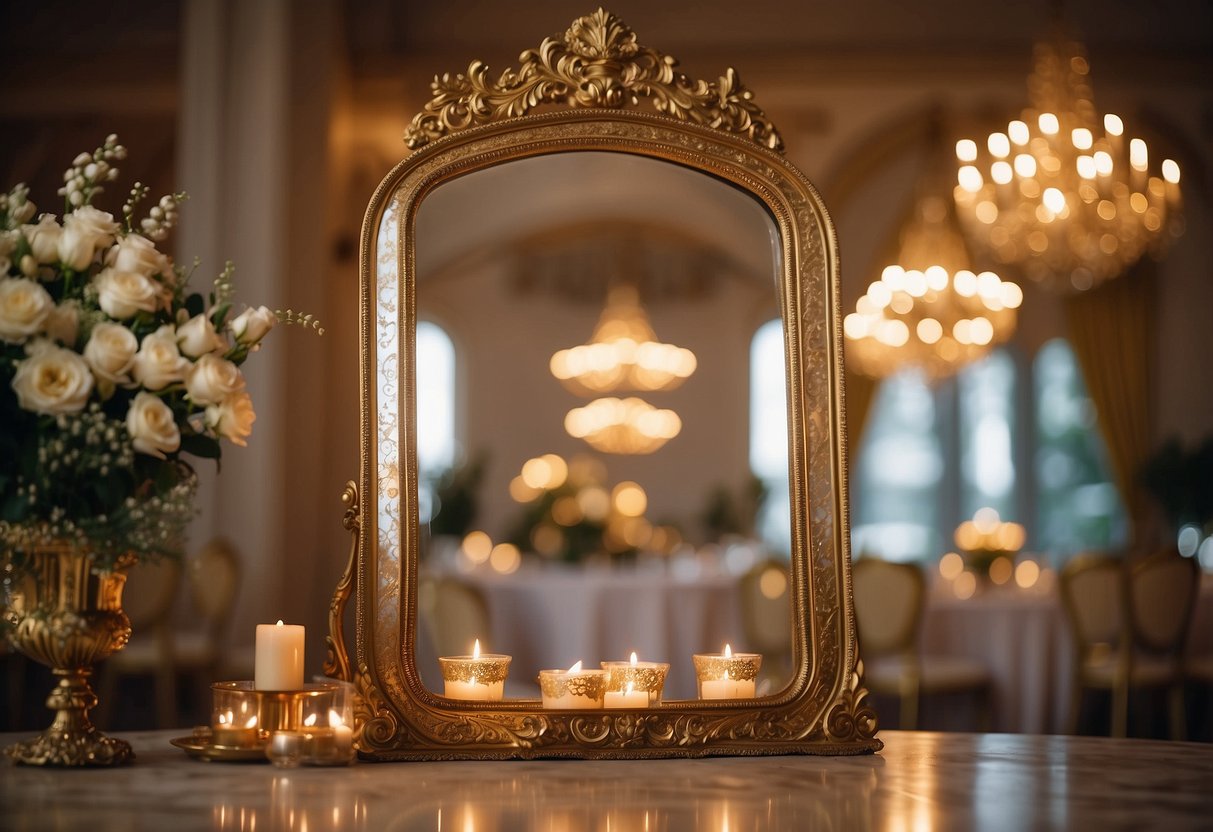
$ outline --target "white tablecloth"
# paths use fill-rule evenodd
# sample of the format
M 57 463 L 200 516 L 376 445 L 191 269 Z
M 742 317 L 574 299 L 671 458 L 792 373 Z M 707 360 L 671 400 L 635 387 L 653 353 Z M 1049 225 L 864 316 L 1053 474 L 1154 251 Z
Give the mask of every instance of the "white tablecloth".
M 534 682 L 541 668 L 565 668 L 580 660 L 588 667 L 597 667 L 600 661 L 625 660 L 635 650 L 641 660 L 666 661 L 671 665 L 665 689 L 666 699 L 693 698 L 697 695 L 691 655 L 698 652 L 719 652 L 727 642 L 737 651 L 745 648 L 739 605 L 738 579 L 734 576 L 714 574 L 682 577 L 658 568 L 577 569 L 546 566 L 503 576 L 483 569 L 460 576 L 483 592 L 489 607 L 492 651 L 513 656 L 510 675 L 514 695 L 526 694 L 526 685 L 533 687 L 532 696 L 538 697 L 538 686 Z M 418 660 L 425 680 L 432 685 L 437 681 L 425 667 L 433 658 L 423 654 L 425 643 L 419 644 Z
M 1065 731 L 1072 679 L 1074 657 L 1073 640 L 1061 601 L 1054 588 L 1047 591 L 999 588 L 962 600 L 935 590 L 928 599 L 921 636 L 924 653 L 967 657 L 985 664 L 994 678 L 993 730 L 1026 733 L 1059 733 Z M 1189 639 L 1189 654 L 1194 655 L 1213 653 L 1213 575 L 1203 577 Z M 922 726 L 942 728 L 970 728 L 974 726 L 944 724 Z

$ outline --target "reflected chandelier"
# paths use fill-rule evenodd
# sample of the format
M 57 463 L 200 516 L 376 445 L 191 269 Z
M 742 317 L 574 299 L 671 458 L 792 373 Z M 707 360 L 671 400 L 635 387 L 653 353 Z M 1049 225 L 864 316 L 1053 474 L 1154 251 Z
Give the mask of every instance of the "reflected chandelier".
M 617 454 L 649 454 L 659 449 L 681 431 L 681 421 L 675 411 L 657 408 L 636 397 L 624 398 L 606 397 L 594 400 L 584 407 L 571 409 L 565 417 L 565 429 L 573 437 L 582 439 L 599 451 Z
M 594 395 L 617 390 L 649 391 L 670 390 L 682 384 L 697 368 L 696 358 L 690 350 L 659 342 L 639 301 L 637 289 L 631 285 L 615 285 L 609 292 L 606 305 L 589 343 L 557 352 L 550 358 L 551 373 L 571 391 L 580 395 Z
M 1089 78 L 1089 65 L 1083 46 L 1058 23 L 1050 34 L 1035 46 L 1033 71 L 1028 80 L 1030 107 L 1003 132 L 990 134 L 983 147 L 966 138 L 955 145 L 959 167 L 954 196 L 965 231 L 1001 263 L 1018 266 L 1031 280 L 1058 291 L 1084 290 L 1127 270 L 1148 250 L 1161 250 L 1169 236 L 1181 234 L 1179 166 L 1171 159 L 1162 162 L 1158 176 L 1150 171 L 1148 145 L 1140 138 L 1127 139 L 1121 118 L 1111 113 L 1098 120 Z
M 930 381 L 950 376 L 962 366 L 985 355 L 993 345 L 1007 340 L 1015 329 L 1017 311 L 1024 297 L 1018 285 L 987 271 L 978 274 L 971 270 L 966 248 L 949 201 L 936 195 L 919 199 L 912 222 L 902 234 L 896 264 L 884 267 L 880 280 L 873 282 L 844 321 L 847 364 L 856 371 L 879 380 L 910 366 L 920 368 Z

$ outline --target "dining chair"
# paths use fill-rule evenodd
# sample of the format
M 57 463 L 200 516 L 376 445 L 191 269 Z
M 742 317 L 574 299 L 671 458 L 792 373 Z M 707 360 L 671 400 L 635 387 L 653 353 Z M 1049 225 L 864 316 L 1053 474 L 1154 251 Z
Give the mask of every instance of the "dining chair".
M 860 652 L 864 660 L 864 679 L 869 691 L 898 697 L 900 714 L 899 728 L 909 731 L 917 727 L 921 697 L 934 694 L 973 693 L 978 701 L 981 730 L 988 730 L 990 719 L 991 676 L 987 667 L 963 657 L 923 655 L 918 644 L 926 599 L 926 580 L 921 567 L 911 563 L 897 563 L 874 558 L 860 558 L 853 564 L 852 583 Z
M 180 594 L 182 571 L 180 561 L 163 558 L 156 561 L 141 561 L 128 572 L 123 591 L 123 609 L 131 622 L 131 636 L 126 646 L 108 659 L 102 667 L 99 683 L 101 708 L 97 721 L 107 724 L 112 718 L 117 689 L 123 677 L 149 676 L 153 679 L 155 713 L 158 727 L 164 728 L 176 725 L 176 675 L 171 658 L 173 650 L 173 629 L 172 614 Z
M 1135 690 L 1167 688 L 1169 696 L 1169 725 L 1172 738 L 1181 739 L 1185 736 L 1183 689 L 1184 680 L 1183 649 L 1196 597 L 1198 565 L 1173 549 L 1163 549 L 1128 566 L 1110 557 L 1089 555 L 1073 558 L 1061 573 L 1061 594 L 1076 647 L 1068 728 L 1070 734 L 1078 731 L 1085 691 L 1100 690 L 1111 692 L 1110 734 L 1114 737 L 1127 736 L 1130 694 Z
M 786 561 L 767 559 L 758 563 L 743 575 L 739 583 L 742 622 L 747 648 L 763 654 L 762 679 L 773 691 L 781 688 L 791 676 L 792 636 L 793 628 L 789 569 Z
M 482 650 L 488 652 L 491 645 L 490 621 L 486 599 L 480 590 L 464 581 L 452 576 L 443 576 L 425 580 L 419 590 L 419 609 L 427 621 L 431 642 L 437 656 L 469 655 L 476 640 L 482 640 Z
M 239 555 L 231 544 L 222 539 L 214 539 L 186 561 L 184 571 L 179 561 L 163 559 L 155 563 L 141 563 L 131 571 L 123 597 L 123 605 L 132 623 L 132 635 L 129 644 L 107 661 L 102 674 L 100 699 L 105 707 L 102 716 L 109 719 L 120 679 L 131 676 L 152 676 L 154 684 L 156 721 L 160 728 L 178 726 L 178 683 L 183 675 L 208 686 L 217 676 L 223 652 L 222 647 L 240 581 Z M 181 580 L 183 573 L 191 605 L 198 619 L 197 625 L 182 630 L 174 614 L 181 596 Z

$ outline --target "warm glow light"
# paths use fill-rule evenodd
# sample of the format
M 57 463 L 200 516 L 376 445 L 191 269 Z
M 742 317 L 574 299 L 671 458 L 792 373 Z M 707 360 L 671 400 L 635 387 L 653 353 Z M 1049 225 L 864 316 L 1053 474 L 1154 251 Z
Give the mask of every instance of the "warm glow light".
M 1123 122 L 1119 116 L 1110 113 L 1104 115 L 1104 124 L 1105 132 L 1110 136 L 1119 136 L 1123 134 Z
M 1064 194 L 1057 188 L 1050 187 L 1045 190 L 1042 196 L 1042 202 L 1046 208 L 1054 214 L 1059 214 L 1066 209 L 1066 199 Z
M 1006 157 L 1010 152 L 1010 143 L 1007 135 L 1000 133 L 993 133 L 988 137 L 987 144 L 990 153 L 994 156 L 1000 158 Z
M 953 580 L 963 573 L 964 569 L 964 565 L 963 558 L 958 554 L 954 552 L 949 552 L 940 559 L 939 566 L 940 575 L 947 580 Z
M 328 715 L 330 727 L 340 727 L 344 725 L 344 720 L 339 712 L 334 709 L 329 709 Z
M 977 149 L 976 144 L 973 140 L 967 139 L 962 139 L 956 143 L 956 154 L 959 161 L 966 162 L 971 162 L 977 159 Z
M 314 712 L 304 719 L 303 723 L 305 727 L 315 727 L 317 720 L 317 716 Z
M 473 655 L 472 653 L 474 659 L 479 659 L 481 650 L 480 645 L 478 638 L 474 641 Z
M 1013 170 L 1010 163 L 1003 161 L 997 161 L 991 167 L 991 179 L 998 184 L 1006 184 L 1010 183 L 1013 177 Z
M 1075 148 L 1082 150 L 1089 150 L 1093 144 L 1093 137 L 1091 131 L 1085 128 L 1076 128 L 1072 130 L 1072 142 Z
M 980 534 L 990 534 L 995 530 L 1000 522 L 1000 517 L 998 511 L 990 507 L 984 507 L 977 510 L 973 518 L 973 523 Z
M 502 543 L 493 547 L 489 559 L 489 564 L 492 569 L 500 574 L 512 574 L 521 566 L 521 553 L 515 545 L 508 543 Z
M 1141 138 L 1133 138 L 1130 143 L 1130 149 L 1129 156 L 1131 165 L 1135 170 L 1144 171 L 1148 169 L 1148 152 L 1146 144 Z
M 638 663 L 638 658 L 637 654 L 634 650 L 630 655 L 630 664 L 635 667 Z
M 612 501 L 616 511 L 625 516 L 632 517 L 638 517 L 643 515 L 647 507 L 647 497 L 643 489 L 637 483 L 624 481 L 615 487 L 612 494 Z
M 483 563 L 488 560 L 493 546 L 492 541 L 488 534 L 482 531 L 472 531 L 465 536 L 461 544 L 461 548 L 465 555 L 474 563 Z
M 582 662 L 583 661 L 579 660 L 566 671 L 570 674 L 580 672 L 582 669 Z
M 764 598 L 771 600 L 778 599 L 785 594 L 787 587 L 787 579 L 783 571 L 779 568 L 771 567 L 762 573 L 759 580 L 759 589 Z
M 989 575 L 991 582 L 997 585 L 1003 585 L 1011 578 L 1013 571 L 1013 565 L 1011 559 L 1005 556 L 1001 556 L 994 559 L 989 566 Z
M 942 336 L 943 331 L 942 326 L 938 321 L 932 318 L 924 318 L 918 322 L 916 329 L 916 333 L 918 337 L 923 343 L 930 344 L 936 343 Z
M 955 593 L 958 598 L 964 600 L 972 597 L 975 593 L 977 584 L 975 576 L 970 572 L 964 572 L 955 579 L 952 585 Z
M 1015 120 L 1009 123 L 1007 133 L 1012 143 L 1019 146 L 1026 145 L 1030 138 L 1030 132 L 1027 124 L 1023 121 Z
M 681 431 L 681 420 L 673 410 L 659 410 L 638 398 L 620 399 L 611 397 L 598 399 L 583 407 L 570 410 L 565 419 L 565 429 L 573 437 L 583 439 L 593 447 L 603 452 L 623 454 L 648 454 L 658 449 Z
M 1086 155 L 1080 156 L 1076 159 L 1076 169 L 1079 175 L 1085 179 L 1094 179 L 1097 174 L 1097 168 L 1095 159 L 1091 156 Z
M 1028 154 L 1022 153 L 1015 156 L 1014 161 L 1014 168 L 1016 173 L 1023 178 L 1030 178 L 1036 175 L 1037 169 L 1037 164 L 1035 158 Z
M 1040 575 L 1040 569 L 1037 563 L 1031 560 L 1026 560 L 1019 563 L 1015 570 L 1015 582 L 1020 588 L 1027 589 L 1035 585 Z
M 971 193 L 975 193 L 980 190 L 983 184 L 983 179 L 979 170 L 974 165 L 965 165 L 960 168 L 958 172 L 958 183 L 961 188 Z
M 1174 184 L 1178 184 L 1180 180 L 1180 170 L 1179 165 L 1173 160 L 1167 159 L 1162 162 L 1161 171 L 1163 177 L 1166 182 Z
M 1049 136 L 1057 134 L 1059 130 L 1059 121 L 1057 116 L 1052 113 L 1041 113 L 1038 119 L 1038 125 L 1042 133 Z
M 728 643 L 726 643 L 723 654 L 725 658 L 731 658 L 732 656 L 731 645 Z

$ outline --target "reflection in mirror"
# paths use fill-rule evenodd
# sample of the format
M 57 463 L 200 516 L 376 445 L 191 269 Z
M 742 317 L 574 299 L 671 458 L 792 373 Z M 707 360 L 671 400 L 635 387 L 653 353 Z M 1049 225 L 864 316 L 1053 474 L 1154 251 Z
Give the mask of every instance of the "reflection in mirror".
M 417 382 L 421 525 L 430 532 L 422 547 L 418 667 L 430 691 L 442 693 L 437 654 L 453 644 L 467 654 L 476 638 L 486 650 L 513 657 L 505 696 L 539 698 L 538 671 L 629 658 L 670 663 L 663 699 L 696 698 L 692 653 L 719 653 L 724 646 L 764 655 L 756 695 L 780 691 L 792 675 L 784 351 L 777 290 L 780 256 L 775 222 L 756 198 L 703 173 L 643 156 L 582 151 L 516 160 L 445 182 L 423 200 L 416 217 Z M 462 586 L 462 601 L 449 602 L 452 580 Z

